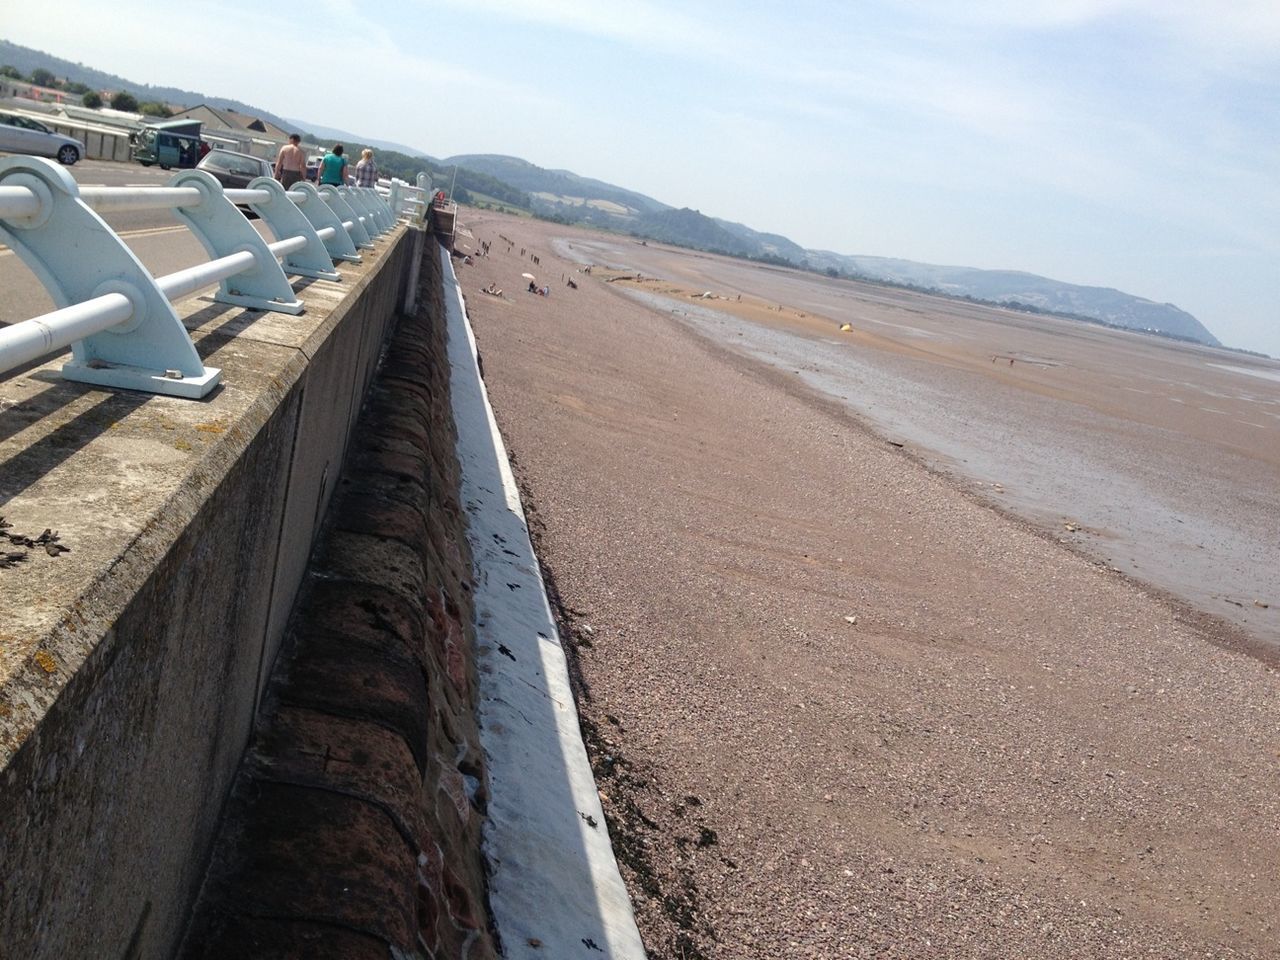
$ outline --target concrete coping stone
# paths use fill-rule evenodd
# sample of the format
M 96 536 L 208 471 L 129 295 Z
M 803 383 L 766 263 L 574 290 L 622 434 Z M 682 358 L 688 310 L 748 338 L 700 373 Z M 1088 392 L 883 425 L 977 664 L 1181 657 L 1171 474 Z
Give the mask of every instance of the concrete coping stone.
M 4 768 L 78 669 L 106 636 L 133 596 L 305 372 L 308 364 L 408 230 L 400 225 L 366 252 L 363 263 L 339 265 L 340 283 L 296 278 L 291 286 L 306 308 L 300 316 L 258 311 L 217 303 L 207 294 L 177 304 L 177 310 L 205 364 L 223 369 L 223 384 L 202 401 L 156 396 L 65 381 L 59 375 L 66 354 L 31 366 L 0 382 L 0 513 L 11 532 L 37 538 L 47 528 L 71 551 L 52 557 L 38 544 L 22 561 L 0 569 L 0 590 L 5 599 L 0 616 L 0 769 Z M 22 551 L 4 542 L 0 553 Z
M 489 869 L 489 898 L 494 922 L 506 960 L 542 960 L 547 957 L 605 956 L 619 960 L 643 960 L 645 951 L 614 855 L 604 814 L 582 738 L 566 662 L 507 455 L 479 371 L 474 337 L 466 315 L 465 303 L 447 252 L 442 250 L 452 400 L 462 474 L 461 500 L 468 512 L 468 539 L 472 552 L 479 694 L 478 717 L 490 792 L 482 845 Z

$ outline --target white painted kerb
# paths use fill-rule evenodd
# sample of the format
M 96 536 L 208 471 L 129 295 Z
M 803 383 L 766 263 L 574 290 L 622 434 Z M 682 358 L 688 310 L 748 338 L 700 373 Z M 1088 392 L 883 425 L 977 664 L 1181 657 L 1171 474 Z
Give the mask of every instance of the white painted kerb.
M 529 536 L 516 485 L 478 368 L 474 338 L 448 253 L 442 249 L 453 414 L 459 438 L 457 449 L 462 468 L 462 501 L 468 513 L 475 584 L 480 733 L 490 788 L 483 847 L 490 869 L 489 900 L 505 958 L 611 958 L 643 960 L 645 954 L 627 892 L 618 872 L 597 791 L 582 740 L 564 656 Z

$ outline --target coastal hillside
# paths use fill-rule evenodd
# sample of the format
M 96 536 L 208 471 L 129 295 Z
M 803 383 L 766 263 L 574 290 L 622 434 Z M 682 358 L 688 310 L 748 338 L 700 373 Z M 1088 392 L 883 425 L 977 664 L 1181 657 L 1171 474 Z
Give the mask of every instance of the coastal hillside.
M 666 243 L 746 257 L 754 255 L 757 251 L 755 245 L 748 240 L 731 232 L 712 219 L 694 210 L 682 208 L 651 213 L 634 219 L 634 232 L 647 238 Z
M 293 129 L 294 124 L 281 117 L 238 100 L 170 86 L 143 84 L 41 51 L 0 40 L 0 64 L 12 66 L 25 75 L 38 68 L 49 70 L 61 80 L 85 84 L 96 90 L 126 91 L 142 101 L 153 101 L 176 106 L 191 107 L 203 104 L 264 119 L 285 129 Z
M 670 206 L 645 195 L 594 179 L 580 176 L 567 170 L 550 170 L 515 157 L 500 155 L 457 155 L 441 161 L 444 166 L 454 165 L 489 175 L 531 195 L 535 213 L 581 213 L 594 210 L 625 221 L 644 214 L 670 210 Z
M 441 160 L 441 164 L 482 173 L 528 194 L 531 211 L 536 215 L 568 223 L 603 228 L 669 244 L 821 272 L 833 276 L 873 281 L 1070 317 L 1218 346 L 1221 342 L 1192 315 L 1169 303 L 1159 303 L 1114 289 L 1072 284 L 1024 272 L 943 266 L 898 259 L 807 249 L 780 234 L 760 232 L 740 223 L 711 217 L 690 208 L 676 209 L 643 194 L 563 170 L 549 170 L 518 158 L 500 155 L 460 155 Z
M 810 260 L 810 252 L 787 238 L 778 234 L 759 232 L 742 224 L 716 218 L 714 222 L 730 233 L 742 239 L 751 245 L 757 258 L 766 259 L 775 258 L 799 265 L 812 267 Z
M 185 108 L 206 104 L 214 108 L 262 119 L 290 131 L 303 131 L 321 140 L 366 144 L 378 149 L 395 151 L 407 155 L 422 155 L 420 150 L 393 141 L 365 140 L 354 134 L 301 120 L 286 118 L 238 100 L 172 86 L 143 84 L 35 49 L 0 40 L 0 64 L 13 67 L 25 76 L 37 69 L 48 70 L 61 80 L 85 84 L 95 90 L 125 91 L 132 94 L 140 101 L 152 101 Z
M 812 268 L 944 294 L 1092 320 L 1129 329 L 1156 332 L 1209 345 L 1222 346 L 1218 339 L 1192 315 L 1169 303 L 1158 303 L 1116 289 L 1072 284 L 1024 272 L 935 265 L 899 259 L 870 256 L 853 256 L 813 250 L 806 251 Z

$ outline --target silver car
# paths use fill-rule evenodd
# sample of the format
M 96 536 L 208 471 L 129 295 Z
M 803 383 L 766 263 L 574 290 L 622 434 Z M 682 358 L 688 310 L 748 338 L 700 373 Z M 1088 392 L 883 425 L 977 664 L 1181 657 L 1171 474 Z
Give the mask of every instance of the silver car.
M 12 153 L 53 157 L 63 165 L 73 165 L 85 154 L 84 144 L 80 141 L 54 132 L 39 122 L 21 115 L 0 112 L 0 150 Z

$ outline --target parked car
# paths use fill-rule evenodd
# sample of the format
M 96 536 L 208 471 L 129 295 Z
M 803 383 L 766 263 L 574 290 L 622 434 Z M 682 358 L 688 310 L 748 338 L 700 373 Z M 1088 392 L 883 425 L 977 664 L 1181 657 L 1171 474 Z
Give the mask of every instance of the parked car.
M 40 122 L 20 115 L 0 112 L 0 150 L 16 153 L 52 157 L 64 165 L 72 165 L 84 156 L 85 148 L 81 141 L 54 132 Z
M 269 161 L 251 155 L 220 149 L 212 149 L 197 163 L 197 169 L 204 170 L 212 175 L 226 188 L 246 188 L 253 179 L 263 176 L 271 177 L 273 173 L 273 166 Z

